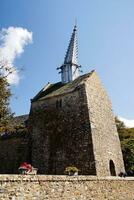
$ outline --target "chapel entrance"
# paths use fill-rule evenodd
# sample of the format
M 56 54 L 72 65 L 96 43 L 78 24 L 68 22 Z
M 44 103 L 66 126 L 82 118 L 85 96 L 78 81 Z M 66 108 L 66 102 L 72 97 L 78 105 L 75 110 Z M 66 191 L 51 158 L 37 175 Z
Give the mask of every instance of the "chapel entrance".
M 112 176 L 116 176 L 115 166 L 113 160 L 110 160 L 109 164 L 110 170 L 110 175 Z

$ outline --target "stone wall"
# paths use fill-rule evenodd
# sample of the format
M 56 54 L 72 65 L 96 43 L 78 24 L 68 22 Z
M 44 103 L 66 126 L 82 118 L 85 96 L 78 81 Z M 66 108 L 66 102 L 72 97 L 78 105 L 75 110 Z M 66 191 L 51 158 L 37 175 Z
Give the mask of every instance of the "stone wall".
M 104 178 L 100 178 L 89 176 L 78 176 L 74 177 L 64 176 L 47 176 L 41 175 L 36 176 L 4 175 L 0 175 L 0 199 L 3 200 L 60 200 L 126 200 L 134 200 L 134 179 L 130 178 Z
M 13 174 L 18 173 L 18 168 L 22 162 L 30 162 L 30 138 L 28 133 L 20 133 L 18 134 L 4 135 L 0 137 L 0 174 Z
M 88 105 L 89 115 L 91 126 L 92 137 L 94 153 L 95 158 L 96 162 L 96 167 L 97 175 L 100 176 L 109 176 L 110 174 L 110 167 L 111 169 L 111 173 L 114 173 L 111 175 L 118 175 L 122 170 L 124 173 L 124 165 L 123 160 L 120 143 L 117 131 L 115 122 L 115 118 L 113 114 L 111 103 L 103 86 L 96 73 L 94 72 L 90 78 L 91 79 L 87 79 L 86 84 L 86 90 Z
M 39 173 L 50 174 L 64 174 L 64 171 L 67 166 L 73 165 L 80 169 L 80 173 L 84 175 L 89 174 L 96 175 L 94 157 L 92 146 L 92 140 L 90 132 L 90 125 L 88 112 L 87 105 L 87 101 L 84 84 L 80 84 L 82 85 L 77 86 L 73 92 L 42 100 L 32 103 L 32 106 L 30 115 L 30 119 L 32 126 L 32 164 L 39 169 Z M 59 108 L 56 108 L 56 102 L 61 100 L 63 105 Z

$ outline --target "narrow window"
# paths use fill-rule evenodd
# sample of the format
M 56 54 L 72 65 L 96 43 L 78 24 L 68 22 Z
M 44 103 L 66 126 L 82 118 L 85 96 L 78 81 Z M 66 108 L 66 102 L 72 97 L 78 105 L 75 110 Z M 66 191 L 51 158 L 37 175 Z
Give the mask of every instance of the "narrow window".
M 58 109 L 62 108 L 62 99 L 58 100 L 56 102 L 56 108 Z
M 59 104 L 58 100 L 56 100 L 56 107 L 58 110 L 58 104 Z
M 111 176 L 116 176 L 115 165 L 113 161 L 114 160 L 110 160 L 109 164 L 110 172 Z
M 62 108 L 62 100 L 60 99 L 59 103 L 59 107 Z

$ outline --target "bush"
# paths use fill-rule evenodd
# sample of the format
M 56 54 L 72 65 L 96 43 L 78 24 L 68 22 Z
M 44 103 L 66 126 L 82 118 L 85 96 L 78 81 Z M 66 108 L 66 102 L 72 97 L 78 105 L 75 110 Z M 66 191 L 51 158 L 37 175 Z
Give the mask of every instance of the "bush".
M 65 168 L 65 173 L 73 172 L 74 173 L 80 171 L 77 167 L 71 166 L 69 166 Z

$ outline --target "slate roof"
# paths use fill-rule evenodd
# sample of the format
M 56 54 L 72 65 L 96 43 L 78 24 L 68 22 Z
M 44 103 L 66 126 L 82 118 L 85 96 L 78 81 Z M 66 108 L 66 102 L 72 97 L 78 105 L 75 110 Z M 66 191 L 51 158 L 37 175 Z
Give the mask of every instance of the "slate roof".
M 78 77 L 78 78 L 73 81 L 69 82 L 70 83 L 63 84 L 62 82 L 58 82 L 53 84 L 49 83 L 30 101 L 32 102 L 36 102 L 34 101 L 42 100 L 48 98 L 49 98 L 63 94 L 68 93 L 74 91 L 77 86 L 84 80 L 89 77 L 93 74 L 94 70 L 92 71 L 91 72 Z

